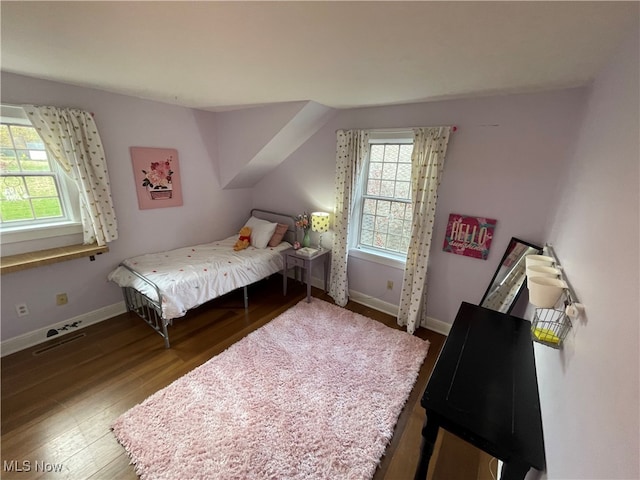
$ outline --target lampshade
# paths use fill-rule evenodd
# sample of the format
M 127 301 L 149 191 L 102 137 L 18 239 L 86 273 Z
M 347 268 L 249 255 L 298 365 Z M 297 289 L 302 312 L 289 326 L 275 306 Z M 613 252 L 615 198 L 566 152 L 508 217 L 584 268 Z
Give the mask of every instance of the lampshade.
M 311 227 L 314 232 L 327 232 L 329 229 L 329 220 L 330 216 L 329 213 L 323 212 L 312 212 L 311 217 Z

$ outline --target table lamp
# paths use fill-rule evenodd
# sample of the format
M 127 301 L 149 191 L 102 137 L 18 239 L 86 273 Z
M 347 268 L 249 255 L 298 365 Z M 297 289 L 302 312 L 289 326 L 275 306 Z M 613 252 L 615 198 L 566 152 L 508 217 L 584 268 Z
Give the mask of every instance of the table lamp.
M 329 213 L 323 212 L 312 212 L 311 217 L 311 227 L 312 231 L 320 233 L 318 244 L 318 249 L 322 250 L 323 249 L 321 244 L 322 240 L 322 233 L 329 231 L 329 220 L 330 216 Z

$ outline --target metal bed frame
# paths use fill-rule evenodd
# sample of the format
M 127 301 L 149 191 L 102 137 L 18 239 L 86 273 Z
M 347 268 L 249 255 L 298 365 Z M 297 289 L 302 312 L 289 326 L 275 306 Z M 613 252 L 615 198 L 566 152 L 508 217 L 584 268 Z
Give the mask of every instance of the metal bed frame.
M 157 300 L 153 300 L 143 293 L 132 287 L 122 287 L 123 295 L 127 310 L 136 314 L 164 339 L 165 348 L 170 348 L 169 334 L 167 327 L 173 323 L 173 319 L 165 319 L 162 314 L 162 296 L 159 287 L 153 282 L 141 274 L 124 263 L 119 264 L 148 285 L 156 292 Z M 251 215 L 268 220 L 265 216 L 276 218 L 269 221 L 282 223 L 285 218 L 289 227 L 284 239 L 293 243 L 295 240 L 295 216 L 288 214 L 259 209 L 251 209 Z M 248 310 L 248 284 L 243 287 L 244 310 Z

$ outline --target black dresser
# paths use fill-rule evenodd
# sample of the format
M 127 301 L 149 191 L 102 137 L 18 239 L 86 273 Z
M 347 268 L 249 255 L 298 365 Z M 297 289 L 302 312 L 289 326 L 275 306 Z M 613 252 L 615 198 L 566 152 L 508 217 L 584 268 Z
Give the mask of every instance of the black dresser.
M 447 339 L 442 349 L 421 400 L 426 412 L 426 419 L 422 432 L 421 455 L 415 478 L 425 479 L 439 428 L 443 428 L 504 462 L 501 480 L 522 480 L 531 466 L 541 471 L 546 467 L 539 397 L 533 346 L 530 330 L 531 324 L 526 320 L 463 302 L 460 307 Z

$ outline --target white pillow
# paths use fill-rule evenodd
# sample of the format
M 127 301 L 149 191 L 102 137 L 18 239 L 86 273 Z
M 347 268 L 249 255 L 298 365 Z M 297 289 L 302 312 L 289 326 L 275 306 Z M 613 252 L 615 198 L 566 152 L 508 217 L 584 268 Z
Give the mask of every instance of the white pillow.
M 267 245 L 274 233 L 278 223 L 272 223 L 252 216 L 246 223 L 245 225 L 252 229 L 250 240 L 251 245 L 257 248 L 264 249 Z

